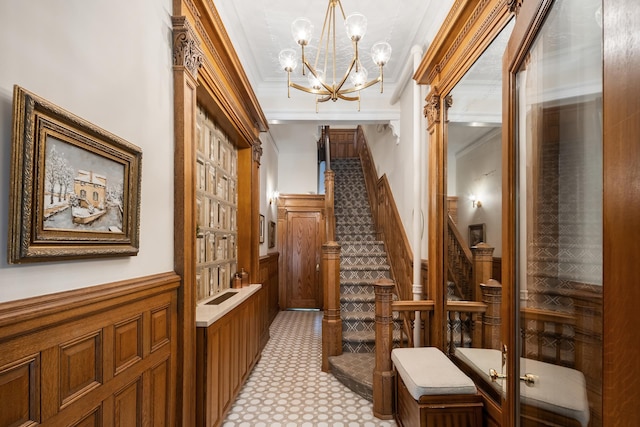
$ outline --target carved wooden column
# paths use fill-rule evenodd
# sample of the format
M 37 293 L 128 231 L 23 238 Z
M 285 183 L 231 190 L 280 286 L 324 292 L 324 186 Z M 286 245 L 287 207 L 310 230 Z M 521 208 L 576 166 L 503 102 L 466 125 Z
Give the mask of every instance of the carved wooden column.
M 392 365 L 390 354 L 393 346 L 393 320 L 392 303 L 394 283 L 391 279 L 379 279 L 375 284 L 375 326 L 376 336 L 375 366 L 373 376 L 373 412 L 375 416 L 381 419 L 392 419 L 395 411 L 394 404 L 394 396 L 395 374 Z
M 501 316 L 502 286 L 498 281 L 491 279 L 484 283 L 480 284 L 482 296 L 482 302 L 487 305 L 487 309 L 484 315 L 483 324 L 483 348 L 501 349 L 501 329 L 502 325 Z
M 322 323 L 322 369 L 325 373 L 329 371 L 328 357 L 342 354 L 342 322 L 340 314 L 340 256 L 341 248 L 339 244 L 334 241 L 325 243 L 322 247 L 322 273 L 324 288 L 324 313 Z
M 326 242 L 335 242 L 335 225 L 334 202 L 335 172 L 332 170 L 325 170 L 325 214 L 327 219 L 326 228 L 327 226 L 326 235 Z
M 492 278 L 493 268 L 493 256 L 494 248 L 487 244 L 482 242 L 471 248 L 473 255 L 473 274 L 474 298 L 476 301 L 480 301 L 482 297 L 480 286 L 481 283 L 486 283 Z
M 194 162 L 195 156 L 196 102 L 197 74 L 203 60 L 203 56 L 196 34 L 184 16 L 176 16 L 171 18 L 173 25 L 174 122 L 175 142 L 174 173 L 175 187 L 174 232 L 175 270 L 182 278 L 182 284 L 178 293 L 178 372 L 177 397 L 176 401 L 178 425 L 195 425 L 196 400 L 195 395 L 195 375 L 196 355 L 193 350 L 196 346 L 195 321 L 196 294 L 195 289 L 195 245 L 196 214 L 193 208 L 195 197 L 195 181 Z

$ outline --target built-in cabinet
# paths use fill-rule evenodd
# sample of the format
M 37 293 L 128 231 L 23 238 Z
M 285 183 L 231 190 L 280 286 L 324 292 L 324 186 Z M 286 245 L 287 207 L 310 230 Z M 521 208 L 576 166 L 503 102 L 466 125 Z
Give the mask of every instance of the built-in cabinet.
M 196 378 L 204 373 L 196 365 L 196 304 L 229 287 L 234 270 L 245 269 L 251 283 L 259 283 L 259 167 L 262 150 L 259 134 L 269 129 L 266 120 L 213 3 L 207 0 L 185 0 L 173 2 L 174 119 L 175 147 L 174 167 L 175 179 L 174 239 L 175 269 L 183 281 L 179 294 L 180 367 L 181 381 L 177 391 L 177 423 L 188 427 L 196 424 Z M 242 321 L 237 317 L 231 323 Z
M 196 408 L 197 412 L 196 425 L 211 427 L 221 425 L 224 418 L 237 396 L 243 384 L 260 356 L 264 335 L 268 335 L 268 321 L 267 310 L 268 289 L 260 288 L 229 311 L 210 325 L 197 328 L 196 370 L 198 374 L 196 380 L 197 393 Z M 234 298 L 240 298 L 241 292 L 229 299 L 230 304 Z
M 196 278 L 197 300 L 200 301 L 230 287 L 232 279 L 237 271 L 237 208 L 238 168 L 237 149 L 229 140 L 227 135 L 201 105 L 197 111 L 196 129 L 196 222 L 197 244 L 196 253 Z
M 428 294 L 435 306 L 431 330 L 431 344 L 447 350 L 453 360 L 474 379 L 483 396 L 485 426 L 590 426 L 636 425 L 640 420 L 640 410 L 637 399 L 639 365 L 631 344 L 640 340 L 640 330 L 632 326 L 640 294 L 635 282 L 637 260 L 640 255 L 640 218 L 632 213 L 640 209 L 637 160 L 640 149 L 639 65 L 640 53 L 630 35 L 639 32 L 638 8 L 633 0 L 493 0 L 459 0 L 454 5 L 414 77 L 419 83 L 431 86 L 425 106 L 429 135 L 429 273 Z M 499 172 L 501 183 L 476 210 L 491 208 L 498 192 L 500 224 L 501 247 L 500 284 L 494 285 L 500 316 L 490 319 L 500 326 L 499 338 L 471 348 L 453 346 L 448 337 L 447 286 L 449 275 L 447 253 L 447 196 L 458 196 L 458 208 L 472 202 L 470 194 L 454 194 L 456 161 L 472 151 L 468 146 L 476 141 L 484 144 L 497 133 L 501 137 L 500 164 L 492 166 L 474 182 L 480 183 Z M 474 167 L 482 167 L 482 152 L 478 153 Z M 482 127 L 486 133 L 475 134 Z

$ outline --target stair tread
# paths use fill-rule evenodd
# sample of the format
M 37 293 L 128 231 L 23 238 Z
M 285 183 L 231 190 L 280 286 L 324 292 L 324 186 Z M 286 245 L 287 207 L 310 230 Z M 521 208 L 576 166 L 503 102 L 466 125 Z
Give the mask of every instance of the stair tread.
M 343 341 L 351 342 L 368 343 L 375 343 L 375 331 L 343 331 L 342 335 L 343 337 Z M 394 341 L 399 341 L 401 337 L 401 332 L 394 329 L 393 333 L 393 337 Z

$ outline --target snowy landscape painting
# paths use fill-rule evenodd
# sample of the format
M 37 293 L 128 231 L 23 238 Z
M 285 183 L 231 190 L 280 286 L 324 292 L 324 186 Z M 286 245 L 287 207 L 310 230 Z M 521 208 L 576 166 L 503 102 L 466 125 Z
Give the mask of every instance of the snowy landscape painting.
M 123 165 L 48 135 L 46 142 L 46 149 L 43 198 L 43 229 L 83 230 L 121 233 L 123 220 L 124 172 Z
M 13 100 L 13 124 L 10 183 L 8 253 L 7 259 L 10 264 L 71 259 L 138 255 L 139 246 L 142 152 L 140 148 L 15 84 Z

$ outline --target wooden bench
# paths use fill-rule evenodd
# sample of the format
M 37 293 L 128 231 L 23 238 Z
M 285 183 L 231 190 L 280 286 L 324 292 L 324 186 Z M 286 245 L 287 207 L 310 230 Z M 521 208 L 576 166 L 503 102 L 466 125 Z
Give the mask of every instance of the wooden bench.
M 435 427 L 439 426 L 462 427 L 482 427 L 482 400 L 472 380 L 465 374 L 440 350 L 434 347 L 420 347 L 416 348 L 395 348 L 390 355 L 397 375 L 396 398 L 396 420 L 401 427 Z

